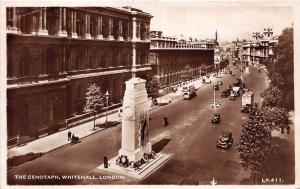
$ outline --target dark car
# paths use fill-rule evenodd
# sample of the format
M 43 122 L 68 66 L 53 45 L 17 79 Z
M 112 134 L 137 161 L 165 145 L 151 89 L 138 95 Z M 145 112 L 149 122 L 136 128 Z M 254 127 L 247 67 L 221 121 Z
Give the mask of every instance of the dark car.
M 235 82 L 234 81 L 233 86 L 239 87 L 243 86 L 241 85 L 243 84 L 241 79 L 239 78 L 237 78 Z
M 213 89 L 215 90 L 219 90 L 219 86 L 216 84 L 217 85 L 213 85 Z
M 249 113 L 250 111 L 250 109 L 251 105 L 249 104 L 246 105 L 241 107 L 241 112 L 244 113 Z
M 221 120 L 220 114 L 214 114 L 212 119 L 212 123 L 219 123 Z
M 218 149 L 219 148 L 228 149 L 231 147 L 233 143 L 232 132 L 224 131 L 223 131 L 220 135 L 216 145 Z
M 224 98 L 228 98 L 226 97 L 230 96 L 230 89 L 229 89 L 222 91 L 221 97 Z

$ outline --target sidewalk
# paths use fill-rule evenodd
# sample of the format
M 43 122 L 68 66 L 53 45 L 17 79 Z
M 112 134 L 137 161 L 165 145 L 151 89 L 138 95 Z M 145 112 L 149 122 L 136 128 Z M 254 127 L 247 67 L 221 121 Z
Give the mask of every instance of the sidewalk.
M 68 140 L 68 134 L 67 134 L 69 130 L 81 139 L 88 136 L 105 129 L 106 128 L 96 128 L 94 131 L 93 128 L 94 124 L 92 120 L 83 124 L 81 124 L 75 127 L 58 132 L 30 142 L 23 146 L 18 146 L 8 149 L 8 158 L 16 156 L 24 155 L 31 152 L 34 153 L 40 153 L 38 152 L 46 153 L 52 151 L 70 143 Z M 182 87 L 178 87 L 178 90 L 174 93 L 169 93 L 163 96 L 158 98 L 158 100 L 168 100 L 172 103 L 182 99 L 181 91 Z M 109 115 L 108 116 L 108 121 L 112 122 L 121 121 L 118 111 Z M 203 86 L 202 79 L 191 82 L 197 87 L 195 88 L 199 88 Z M 96 124 L 105 123 L 105 116 L 100 118 L 96 119 Z M 152 106 L 149 111 L 159 107 L 160 106 Z
M 105 129 L 106 128 L 97 128 L 93 130 L 94 125 L 94 121 L 90 121 L 72 128 L 61 131 L 33 141 L 26 144 L 26 145 L 22 146 L 18 146 L 8 149 L 8 158 L 14 157 L 15 156 L 24 155 L 31 152 L 36 153 L 40 152 L 45 153 L 54 150 L 70 143 L 68 140 L 68 134 L 67 134 L 69 130 L 81 139 L 95 133 Z M 108 121 L 112 122 L 115 121 L 120 121 L 120 119 L 118 115 L 118 112 L 108 115 Z M 105 117 L 100 118 L 96 119 L 96 124 L 106 123 L 105 122 Z

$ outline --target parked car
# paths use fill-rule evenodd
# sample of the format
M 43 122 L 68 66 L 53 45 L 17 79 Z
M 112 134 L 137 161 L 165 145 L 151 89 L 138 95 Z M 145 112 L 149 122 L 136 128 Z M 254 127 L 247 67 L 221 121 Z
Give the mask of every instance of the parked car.
M 219 123 L 221 120 L 220 114 L 215 113 L 213 116 L 212 121 L 212 123 Z
M 226 97 L 230 96 L 230 89 L 229 89 L 222 91 L 221 97 L 224 98 L 228 98 Z
M 158 98 L 157 101 L 157 105 L 162 106 L 166 105 L 170 103 L 171 103 L 171 99 L 169 98 L 165 99 L 167 98 Z
M 224 131 L 220 134 L 218 141 L 217 142 L 217 148 L 229 149 L 232 145 L 233 143 L 232 132 Z

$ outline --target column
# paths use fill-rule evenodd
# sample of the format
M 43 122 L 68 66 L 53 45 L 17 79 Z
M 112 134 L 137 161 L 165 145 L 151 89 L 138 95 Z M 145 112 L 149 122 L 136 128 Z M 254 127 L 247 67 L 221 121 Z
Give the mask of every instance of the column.
M 91 34 L 91 28 L 90 19 L 90 15 L 88 15 L 88 27 L 87 27 L 88 29 L 88 33 Z
M 113 31 L 113 18 L 111 17 L 109 17 L 109 31 L 108 40 L 114 40 Z
M 128 21 L 127 24 L 127 30 L 126 35 L 127 41 L 130 41 L 131 38 L 130 33 L 130 21 Z
M 140 29 L 141 23 L 139 22 L 137 22 L 136 34 L 137 40 L 140 40 Z
M 46 8 L 44 8 L 43 17 L 44 21 L 43 19 L 43 31 L 45 35 L 48 35 L 47 24 L 47 12 Z
M 90 25 L 89 22 L 89 16 L 86 12 L 85 17 L 85 33 L 84 38 L 87 39 L 91 39 L 91 34 L 89 32 Z
M 71 35 L 75 32 L 73 31 L 74 27 L 73 24 L 74 22 L 73 11 L 70 11 L 70 20 L 71 18 L 70 22 L 71 20 L 70 25 L 70 29 Z
M 97 35 L 96 39 L 100 40 L 103 39 L 102 28 L 103 23 L 102 16 L 98 16 L 97 19 Z
M 23 32 L 21 30 L 21 16 L 19 13 L 17 16 L 17 23 L 18 33 L 19 33 Z
M 6 17 L 7 21 L 6 23 L 7 25 L 7 30 L 9 30 L 10 32 L 12 25 L 12 24 L 10 20 L 11 18 L 11 8 L 7 8 L 7 19 Z
M 123 41 L 124 40 L 122 34 L 123 36 L 123 23 L 121 19 L 119 21 L 119 32 L 118 41 Z
M 67 33 L 66 28 L 66 8 L 63 8 L 63 32 Z
M 12 29 L 13 31 L 17 31 L 18 29 L 16 26 L 17 20 L 16 11 L 16 7 L 13 7 L 12 10 Z
M 137 41 L 137 34 L 136 31 L 137 33 L 137 28 L 136 17 L 133 17 L 132 20 L 132 41 Z
M 38 35 L 48 35 L 48 32 L 46 28 L 46 8 L 42 8 L 41 6 L 39 16 L 39 22 Z
M 58 31 L 57 35 L 61 37 L 67 37 L 67 32 L 65 30 L 65 8 L 61 8 L 60 6 L 59 11 L 59 18 L 58 22 L 59 20 L 58 24 L 59 22 L 58 27 Z
M 37 35 L 36 26 L 36 16 L 35 15 L 31 15 L 31 21 L 32 19 L 31 28 L 31 34 L 35 35 L 36 33 Z
M 59 19 L 58 32 L 61 32 L 62 30 L 62 9 L 60 6 L 59 11 Z
M 136 71 L 137 73 L 136 64 L 136 44 L 134 43 L 132 43 L 132 66 L 131 70 L 132 74 L 132 78 L 136 77 Z
M 76 19 L 76 11 L 72 11 L 72 17 L 71 21 L 72 25 L 71 23 L 72 31 L 71 37 L 74 38 L 78 38 L 78 37 L 76 29 L 77 22 Z
M 43 30 L 42 32 L 43 29 L 42 27 L 43 17 L 42 19 L 43 15 L 43 10 L 42 12 L 43 8 L 41 6 L 39 14 L 39 20 L 38 25 L 39 23 L 38 27 L 39 25 L 38 30 L 38 35 L 42 35 L 43 34 Z

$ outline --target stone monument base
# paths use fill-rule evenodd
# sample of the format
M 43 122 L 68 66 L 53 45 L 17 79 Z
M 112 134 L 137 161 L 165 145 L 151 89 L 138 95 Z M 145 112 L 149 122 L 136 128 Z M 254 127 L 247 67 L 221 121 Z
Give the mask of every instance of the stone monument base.
M 142 179 L 148 176 L 153 173 L 161 167 L 169 160 L 173 157 L 174 154 L 167 154 L 157 153 L 154 159 L 152 159 L 147 162 L 141 166 L 137 169 L 128 167 L 122 167 L 116 164 L 116 159 L 117 161 L 118 156 L 116 156 L 110 160 L 109 159 L 109 164 L 108 168 L 104 168 L 104 164 L 102 164 L 96 168 L 98 169 L 106 171 L 113 173 L 120 174 L 130 177 L 138 179 Z
M 124 155 L 125 157 L 126 155 L 130 162 L 131 161 L 135 161 L 135 162 L 139 160 L 143 157 L 144 153 L 151 153 L 152 151 L 152 145 L 149 141 L 145 146 L 135 149 L 137 150 L 132 151 L 124 149 L 121 148 L 119 151 L 119 156 Z

